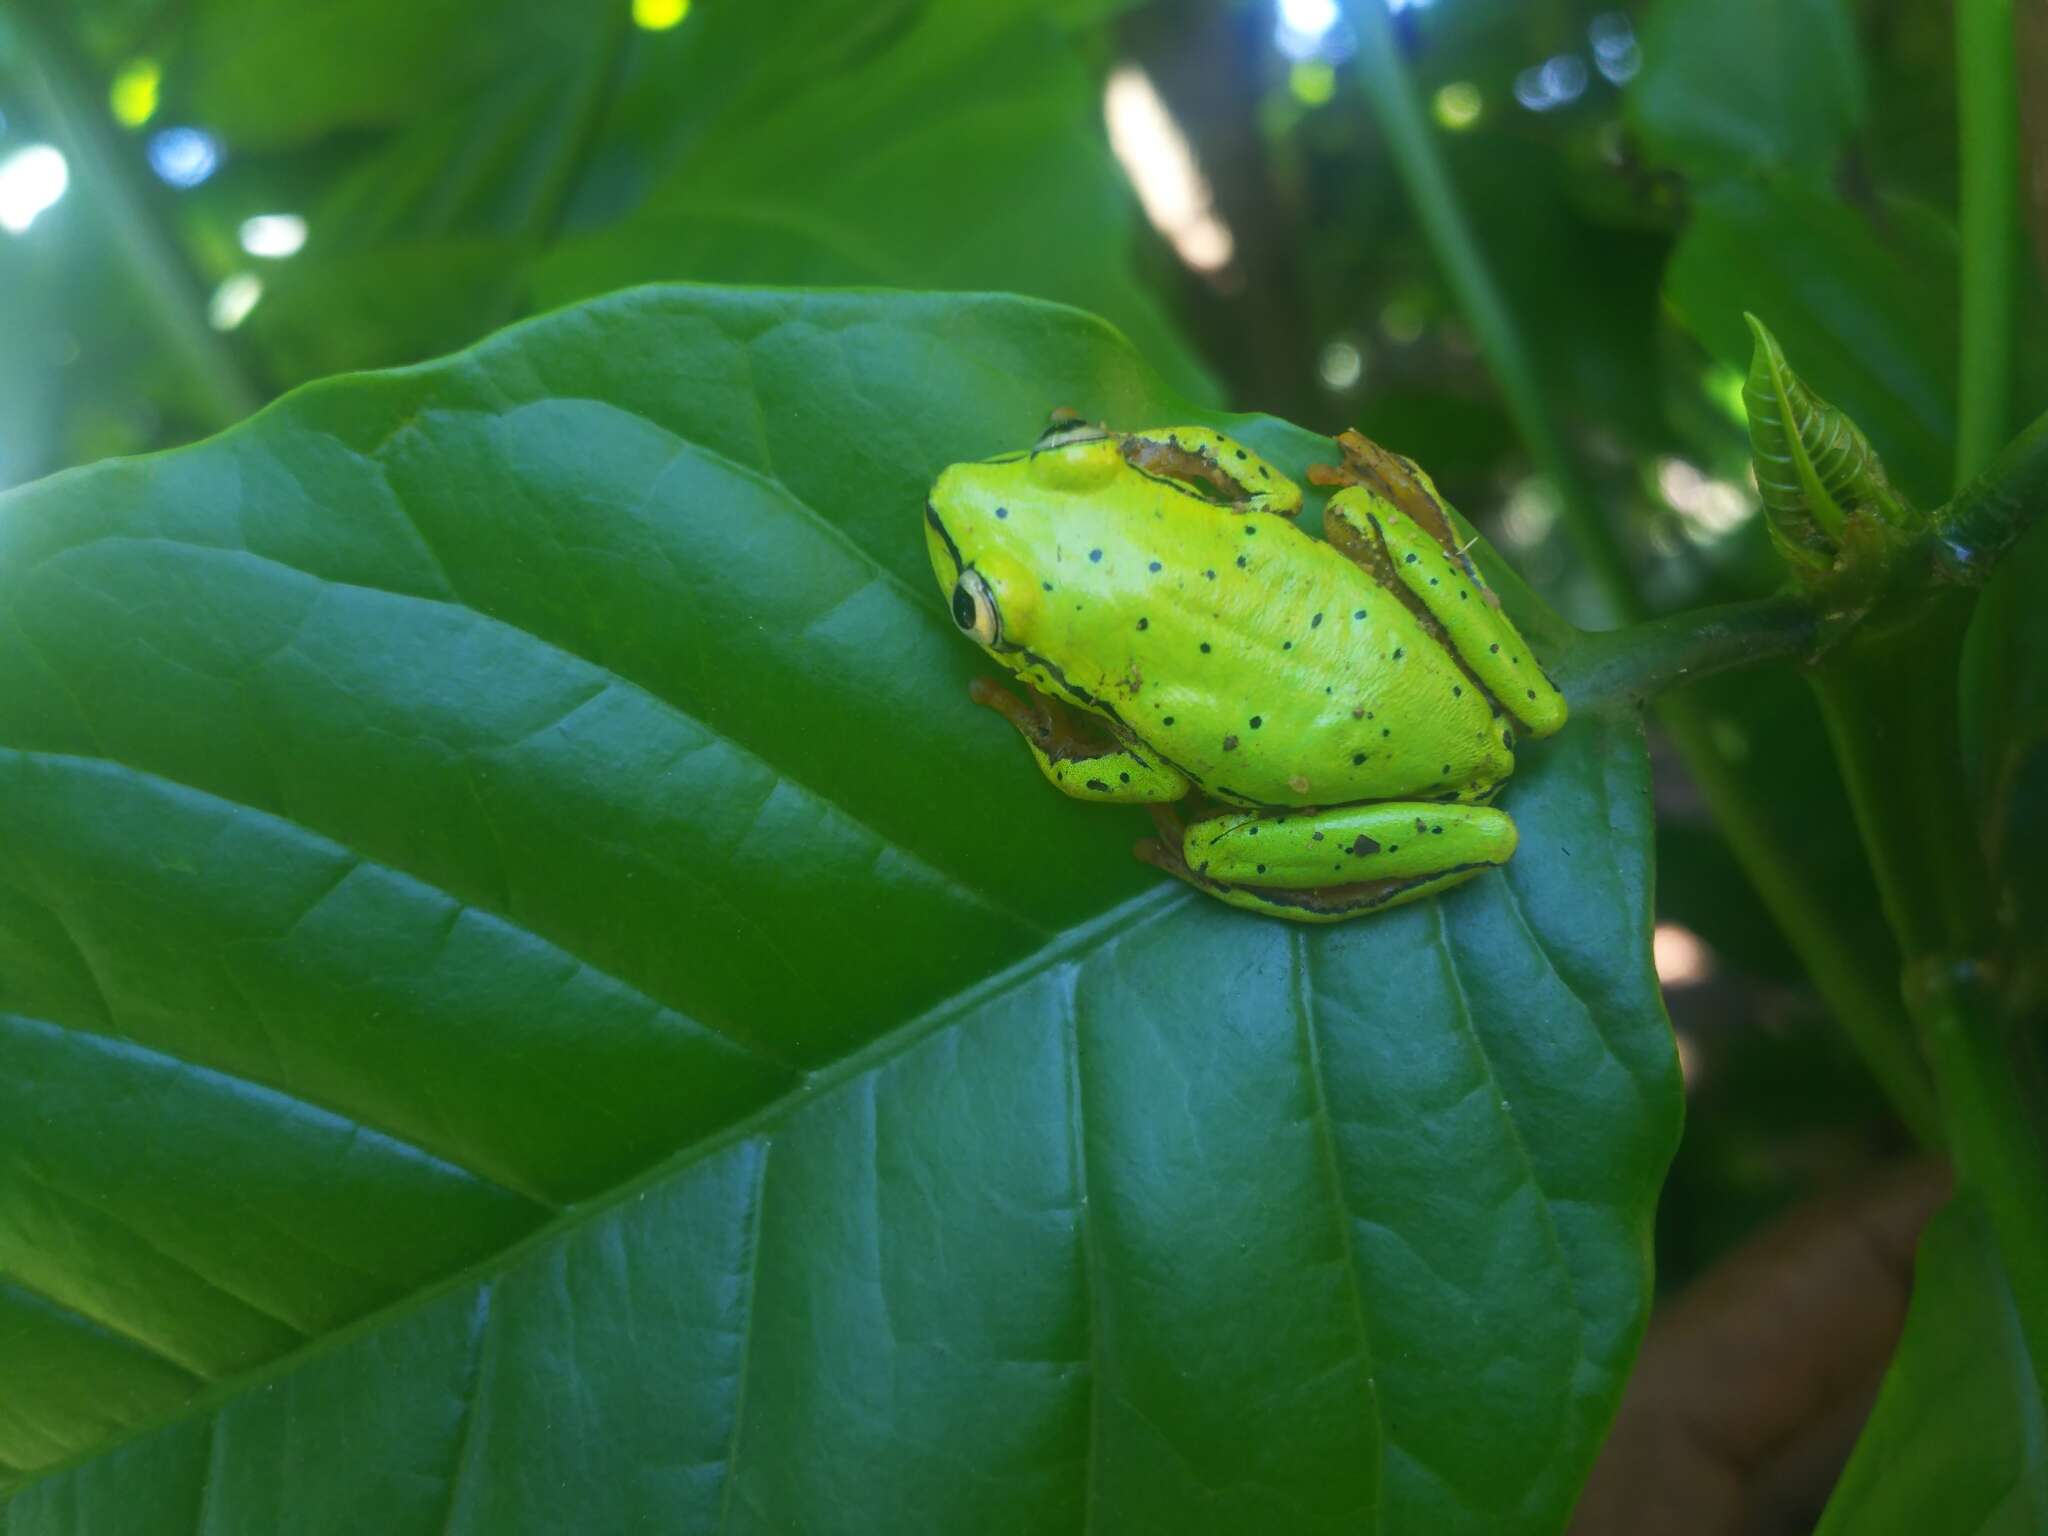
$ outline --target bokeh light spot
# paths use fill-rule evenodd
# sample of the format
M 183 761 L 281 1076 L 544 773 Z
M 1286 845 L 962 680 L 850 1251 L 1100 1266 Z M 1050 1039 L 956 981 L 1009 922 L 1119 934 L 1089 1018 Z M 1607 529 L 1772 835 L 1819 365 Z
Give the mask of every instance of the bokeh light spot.
M 1432 110 L 1436 122 L 1447 131 L 1457 132 L 1467 130 L 1479 121 L 1483 113 L 1483 100 L 1477 86 L 1468 81 L 1454 81 L 1441 86 L 1433 97 Z
M 1501 516 L 1502 538 L 1513 547 L 1527 549 L 1537 546 L 1549 535 L 1559 519 L 1559 508 L 1554 491 L 1546 480 L 1532 476 L 1518 482 L 1507 497 Z
M 1676 513 L 1689 540 L 1696 544 L 1710 544 L 1738 529 L 1759 511 L 1759 501 L 1740 485 L 1708 475 L 1696 465 L 1674 456 L 1659 457 L 1654 468 L 1661 498 Z
M 1289 75 L 1290 90 L 1297 99 L 1309 106 L 1319 106 L 1331 100 L 1335 92 L 1336 72 L 1328 62 L 1306 61 L 1292 65 Z
M 1364 378 L 1365 356 L 1360 347 L 1348 340 L 1339 338 L 1327 343 L 1321 351 L 1318 364 L 1319 376 L 1326 387 L 1335 392 L 1346 392 L 1356 388 Z
M 137 58 L 124 65 L 114 78 L 109 89 L 109 107 L 115 119 L 128 128 L 139 128 L 153 117 L 158 107 L 161 78 L 160 68 L 153 59 Z
M 1615 85 L 1625 84 L 1639 72 L 1641 65 L 1640 49 L 1628 16 L 1618 11 L 1596 16 L 1589 25 L 1588 34 L 1597 67 L 1602 75 Z
M 1316 34 L 1326 32 L 1340 20 L 1340 11 L 1336 0 L 1280 0 L 1278 8 L 1282 22 L 1298 32 Z
M 294 255 L 304 246 L 307 236 L 307 227 L 305 219 L 294 213 L 255 215 L 242 223 L 239 230 L 241 248 L 250 255 L 267 259 L 282 259 Z
M 1582 96 L 1588 83 L 1588 72 L 1584 61 L 1573 55 L 1561 54 L 1521 71 L 1515 78 L 1514 93 L 1517 102 L 1531 111 L 1546 112 L 1570 105 Z
M 1388 339 L 1399 345 L 1411 345 L 1423 337 L 1426 327 L 1427 319 L 1423 306 L 1412 298 L 1396 297 L 1388 301 L 1383 307 L 1378 317 L 1381 330 Z
M 209 301 L 207 319 L 212 328 L 223 332 L 233 330 L 243 323 L 262 296 L 263 285 L 260 279 L 250 273 L 239 273 L 229 277 L 220 284 Z
M 1705 942 L 1690 929 L 1673 922 L 1658 922 L 1653 929 L 1653 958 L 1660 982 L 1668 988 L 1695 985 L 1709 978 L 1716 968 Z
M 1171 242 L 1183 262 L 1198 271 L 1217 274 L 1228 266 L 1234 256 L 1234 237 L 1214 207 L 1213 194 L 1186 137 L 1144 70 L 1125 64 L 1112 72 L 1105 89 L 1104 111 L 1112 150 L 1134 187 L 1149 221 Z
M 213 174 L 220 162 L 220 149 L 217 139 L 202 130 L 189 127 L 173 127 L 156 132 L 149 140 L 147 154 L 152 168 L 161 180 L 174 187 L 185 189 L 199 185 Z
M 69 182 L 68 164 L 59 150 L 47 144 L 31 144 L 0 161 L 0 228 L 14 235 L 24 234 L 41 214 L 63 197 Z
M 649 31 L 666 31 L 680 24 L 687 16 L 691 7 L 691 0 L 633 0 L 633 20 L 639 28 Z

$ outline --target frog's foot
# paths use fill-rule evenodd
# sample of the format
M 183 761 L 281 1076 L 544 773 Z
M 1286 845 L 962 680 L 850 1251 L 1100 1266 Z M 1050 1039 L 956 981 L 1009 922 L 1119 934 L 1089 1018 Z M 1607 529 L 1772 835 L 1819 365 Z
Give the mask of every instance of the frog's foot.
M 1078 799 L 1126 803 L 1172 802 L 1186 794 L 1190 783 L 1178 770 L 1131 746 L 1092 738 L 1081 733 L 1073 713 L 1061 703 L 1025 685 L 1028 704 L 992 680 L 977 677 L 970 684 L 970 698 L 1004 716 L 1023 737 L 1043 775 L 1063 793 Z
M 1175 838 L 1177 823 L 1161 822 L 1163 840 L 1140 843 L 1137 856 L 1232 905 L 1297 921 L 1332 922 L 1401 905 L 1452 887 L 1509 860 L 1517 843 L 1512 819 L 1490 807 L 1419 802 L 1388 802 L 1297 813 L 1227 812 L 1195 821 Z
M 1319 486 L 1363 488 L 1407 514 L 1447 551 L 1461 548 L 1456 532 L 1430 477 L 1411 459 L 1386 449 L 1352 428 L 1336 438 L 1343 462 L 1337 466 L 1314 465 L 1307 470 L 1307 479 Z M 1488 592 L 1488 599 L 1497 607 L 1499 602 Z

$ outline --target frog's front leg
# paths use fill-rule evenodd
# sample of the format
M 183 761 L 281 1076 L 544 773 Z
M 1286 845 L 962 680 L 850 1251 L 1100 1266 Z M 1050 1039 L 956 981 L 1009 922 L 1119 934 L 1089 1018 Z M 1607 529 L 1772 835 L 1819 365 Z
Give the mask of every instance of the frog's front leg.
M 1449 888 L 1510 859 L 1517 844 L 1516 828 L 1507 814 L 1487 806 L 1415 802 L 1381 803 L 1290 812 L 1227 811 L 1192 822 L 1183 831 L 1161 822 L 1170 841 L 1141 844 L 1139 856 L 1233 905 L 1299 921 L 1330 922 L 1406 903 Z
M 1223 433 L 1205 427 L 1185 426 L 1130 432 L 1120 438 L 1124 459 L 1145 472 L 1190 481 L 1205 481 L 1239 510 L 1265 512 L 1291 517 L 1300 510 L 1303 495 L 1299 486 L 1260 456 Z
M 1134 804 L 1172 802 L 1188 794 L 1190 783 L 1180 771 L 1129 744 L 1092 739 L 1079 731 L 1073 713 L 1061 703 L 1024 684 L 1030 703 L 1023 702 L 1005 688 L 983 677 L 970 683 L 970 698 L 1002 715 L 1020 732 L 1045 778 L 1064 793 L 1078 799 Z

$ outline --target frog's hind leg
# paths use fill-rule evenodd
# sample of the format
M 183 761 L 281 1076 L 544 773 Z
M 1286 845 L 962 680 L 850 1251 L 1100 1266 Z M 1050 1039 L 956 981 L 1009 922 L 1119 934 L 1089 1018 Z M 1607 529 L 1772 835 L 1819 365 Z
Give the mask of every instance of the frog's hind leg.
M 1128 745 L 1102 742 L 1083 735 L 1067 707 L 1025 684 L 1029 704 L 987 678 L 975 678 L 969 687 L 972 700 L 1001 714 L 1020 732 L 1045 778 L 1062 792 L 1077 799 L 1133 804 L 1176 801 L 1189 792 L 1189 781 L 1178 769 Z
M 1335 493 L 1324 510 L 1326 540 L 1373 573 L 1382 583 L 1395 582 L 1441 627 L 1448 643 L 1475 679 L 1533 736 L 1548 736 L 1565 724 L 1568 707 L 1465 553 L 1448 548 L 1423 524 L 1369 486 L 1355 485 Z
M 1162 840 L 1139 845 L 1138 856 L 1232 905 L 1296 921 L 1332 922 L 1408 903 L 1455 886 L 1508 861 L 1517 846 L 1516 828 L 1507 814 L 1485 806 L 1404 801 L 1281 814 L 1225 811 L 1182 827 L 1161 818 Z
M 1136 856 L 1230 906 L 1292 921 L 1310 923 L 1335 923 L 1404 905 L 1455 887 L 1482 872 L 1486 865 L 1451 870 L 1435 876 L 1410 879 L 1355 882 L 1316 889 L 1291 890 L 1247 884 L 1231 884 L 1191 871 L 1177 850 L 1156 839 L 1145 839 L 1135 846 Z

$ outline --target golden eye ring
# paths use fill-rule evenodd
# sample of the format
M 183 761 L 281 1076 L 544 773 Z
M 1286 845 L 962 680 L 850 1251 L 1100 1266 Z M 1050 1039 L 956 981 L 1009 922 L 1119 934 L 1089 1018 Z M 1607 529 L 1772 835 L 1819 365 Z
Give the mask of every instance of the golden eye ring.
M 952 615 L 959 628 L 985 647 L 993 647 L 999 642 L 1001 632 L 1000 617 L 992 594 L 984 578 L 971 568 L 961 572 L 955 587 L 951 604 Z

